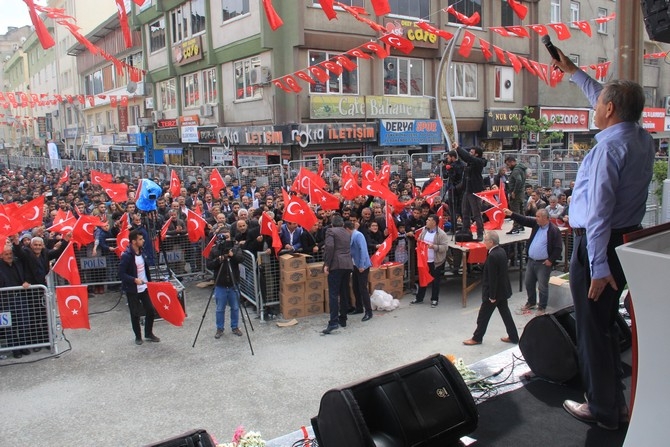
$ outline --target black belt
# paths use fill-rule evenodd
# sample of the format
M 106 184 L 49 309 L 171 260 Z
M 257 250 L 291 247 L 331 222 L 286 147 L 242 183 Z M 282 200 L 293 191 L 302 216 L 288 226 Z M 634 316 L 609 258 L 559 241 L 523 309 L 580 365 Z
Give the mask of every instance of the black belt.
M 544 263 L 547 259 L 547 258 L 540 260 L 536 260 L 532 258 L 529 258 L 529 260 L 531 260 L 535 262 L 542 263 Z
M 624 234 L 632 232 L 638 230 L 642 228 L 641 225 L 633 225 L 635 226 L 631 226 L 619 229 L 613 229 L 611 230 L 611 234 Z M 586 233 L 586 229 L 584 228 L 572 228 L 572 232 L 577 236 L 584 236 Z

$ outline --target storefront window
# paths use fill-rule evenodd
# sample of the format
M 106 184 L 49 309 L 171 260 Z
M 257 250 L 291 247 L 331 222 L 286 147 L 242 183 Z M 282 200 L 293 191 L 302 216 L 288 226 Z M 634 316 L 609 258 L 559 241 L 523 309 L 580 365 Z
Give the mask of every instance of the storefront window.
M 388 57 L 384 61 L 385 66 L 384 75 L 384 94 L 391 95 L 423 96 L 423 59 Z
M 316 84 L 310 85 L 310 93 L 325 93 L 348 94 L 358 94 L 358 67 L 350 71 L 344 69 L 339 76 L 328 71 L 329 79 L 327 83 L 323 83 L 316 79 Z M 335 62 L 334 56 L 341 54 L 321 51 L 309 51 L 309 66 L 317 65 L 329 59 Z M 356 64 L 358 63 L 357 58 L 346 56 Z

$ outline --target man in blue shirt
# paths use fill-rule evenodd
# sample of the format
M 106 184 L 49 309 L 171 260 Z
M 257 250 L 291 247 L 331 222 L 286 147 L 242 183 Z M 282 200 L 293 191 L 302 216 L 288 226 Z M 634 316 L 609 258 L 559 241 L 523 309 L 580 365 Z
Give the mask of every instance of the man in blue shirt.
M 368 286 L 368 280 L 371 264 L 365 237 L 361 232 L 355 229 L 355 224 L 351 221 L 346 221 L 343 226 L 351 235 L 351 254 L 353 262 L 352 279 L 352 286 L 355 298 L 355 310 L 349 314 L 357 314 L 364 313 L 362 320 L 364 322 L 372 318 L 372 311 Z
M 564 401 L 564 407 L 573 417 L 609 430 L 616 430 L 621 422 L 627 422 L 628 412 L 624 398 L 618 334 L 615 321 L 618 310 L 621 289 L 627 282 L 614 248 L 622 244 L 625 233 L 639 229 L 645 213 L 648 188 L 652 177 L 654 158 L 654 146 L 652 136 L 638 124 L 646 101 L 641 85 L 631 81 L 611 81 L 603 86 L 581 70 L 559 50 L 560 61 L 552 60 L 553 65 L 572 75 L 571 80 L 582 90 L 594 109 L 594 122 L 601 131 L 595 137 L 597 142 L 584 159 L 578 171 L 570 205 L 570 222 L 575 238 L 570 268 L 570 285 L 574 302 L 577 333 L 577 346 L 582 382 L 586 388 L 586 402 L 581 404 L 570 400 Z

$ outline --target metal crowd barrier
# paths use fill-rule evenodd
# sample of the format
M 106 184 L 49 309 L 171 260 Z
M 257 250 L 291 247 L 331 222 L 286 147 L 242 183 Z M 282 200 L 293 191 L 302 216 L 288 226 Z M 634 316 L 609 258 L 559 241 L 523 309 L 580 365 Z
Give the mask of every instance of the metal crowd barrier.
M 48 347 L 53 353 L 56 349 L 55 342 L 56 327 L 54 294 L 44 285 L 32 285 L 26 289 L 21 286 L 0 288 L 0 352 L 25 349 Z

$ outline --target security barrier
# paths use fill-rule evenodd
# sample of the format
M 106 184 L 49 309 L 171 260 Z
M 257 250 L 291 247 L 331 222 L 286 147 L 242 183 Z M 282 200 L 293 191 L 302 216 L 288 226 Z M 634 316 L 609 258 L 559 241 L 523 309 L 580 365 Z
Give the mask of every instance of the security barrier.
M 51 351 L 55 353 L 55 331 L 56 325 L 54 297 L 47 287 L 42 285 L 32 285 L 26 289 L 21 286 L 0 288 L 0 352 L 25 349 L 48 347 Z

